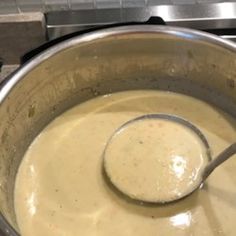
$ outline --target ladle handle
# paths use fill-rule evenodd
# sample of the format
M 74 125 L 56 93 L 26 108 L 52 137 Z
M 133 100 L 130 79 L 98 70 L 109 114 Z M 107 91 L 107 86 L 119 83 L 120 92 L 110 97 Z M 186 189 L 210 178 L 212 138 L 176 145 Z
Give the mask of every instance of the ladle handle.
M 207 165 L 203 172 L 202 178 L 202 182 L 204 182 L 207 177 L 214 171 L 214 169 L 220 165 L 225 161 L 229 159 L 232 155 L 236 154 L 236 143 L 233 143 L 227 148 L 223 151 L 214 159 Z

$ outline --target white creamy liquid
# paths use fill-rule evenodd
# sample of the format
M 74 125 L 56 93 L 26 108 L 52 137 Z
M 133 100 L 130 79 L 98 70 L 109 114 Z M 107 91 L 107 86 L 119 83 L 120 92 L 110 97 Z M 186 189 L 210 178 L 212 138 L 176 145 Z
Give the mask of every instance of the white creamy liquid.
M 127 121 L 135 117 L 149 113 L 164 113 L 173 114 L 185 118 L 198 127 L 207 138 L 212 149 L 213 157 L 236 140 L 236 120 L 221 111 L 204 102 L 191 97 L 173 93 L 156 91 L 127 91 L 97 98 L 79 105 L 64 113 L 48 125 L 34 141 L 26 153 L 18 172 L 15 188 L 15 207 L 18 225 L 22 236 L 134 236 L 186 236 L 197 235 L 206 236 L 221 235 L 234 236 L 236 232 L 235 226 L 236 212 L 236 158 L 232 158 L 226 162 L 211 175 L 204 187 L 186 198 L 174 204 L 153 207 L 134 204 L 122 198 L 107 185 L 102 174 L 102 154 L 107 141 L 117 128 Z
M 206 147 L 198 135 L 188 127 L 176 122 L 169 120 L 145 118 L 140 120 L 134 121 L 125 126 L 113 135 L 109 141 L 104 153 L 104 168 L 108 177 L 115 187 L 126 195 L 134 199 L 146 202 L 159 203 L 174 201 L 187 195 L 200 185 L 201 181 L 202 171 L 209 161 Z

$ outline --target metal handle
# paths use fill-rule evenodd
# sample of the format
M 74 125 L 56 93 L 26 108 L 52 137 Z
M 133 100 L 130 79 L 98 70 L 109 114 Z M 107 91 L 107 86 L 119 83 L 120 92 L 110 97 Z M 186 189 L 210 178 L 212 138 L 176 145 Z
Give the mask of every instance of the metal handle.
M 232 155 L 236 154 L 236 143 L 234 143 L 232 144 L 222 152 L 214 159 L 207 165 L 203 172 L 202 177 L 202 182 L 206 181 L 205 180 L 215 169 L 216 168 L 231 157 Z

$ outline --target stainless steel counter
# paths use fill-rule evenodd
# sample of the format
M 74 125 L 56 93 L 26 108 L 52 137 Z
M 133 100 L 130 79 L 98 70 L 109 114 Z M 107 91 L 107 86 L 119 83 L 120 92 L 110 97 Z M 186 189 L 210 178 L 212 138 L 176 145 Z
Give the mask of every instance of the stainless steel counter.
M 236 39 L 234 30 L 236 27 L 236 2 L 224 2 L 226 3 L 204 4 L 197 4 L 193 5 L 189 4 L 183 5 L 166 5 L 138 8 L 103 9 L 96 9 L 72 11 L 66 11 L 50 12 L 46 14 L 47 24 L 47 29 L 50 40 L 51 39 L 82 29 L 119 22 L 144 22 L 153 16 L 160 16 L 168 25 L 185 27 L 203 30 L 210 30 L 223 29 L 221 35 L 226 38 L 230 38 L 232 40 Z M 232 35 L 229 34 L 228 29 L 231 29 Z

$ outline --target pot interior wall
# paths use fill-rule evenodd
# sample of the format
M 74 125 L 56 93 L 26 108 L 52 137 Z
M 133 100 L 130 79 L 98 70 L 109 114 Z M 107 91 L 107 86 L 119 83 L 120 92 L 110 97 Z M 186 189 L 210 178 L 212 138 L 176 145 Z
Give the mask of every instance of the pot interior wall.
M 144 33 L 136 33 L 111 35 L 79 43 L 74 38 L 74 43 L 35 66 L 17 83 L 6 98 L 0 105 L 0 210 L 3 216 L 17 229 L 14 211 L 13 197 L 15 176 L 23 155 L 29 145 L 37 134 L 54 118 L 59 114 L 74 105 L 96 96 L 123 90 L 144 89 L 157 89 L 174 91 L 183 93 L 200 98 L 216 105 L 236 117 L 236 54 L 230 50 L 186 33 L 177 35 L 170 32 Z

